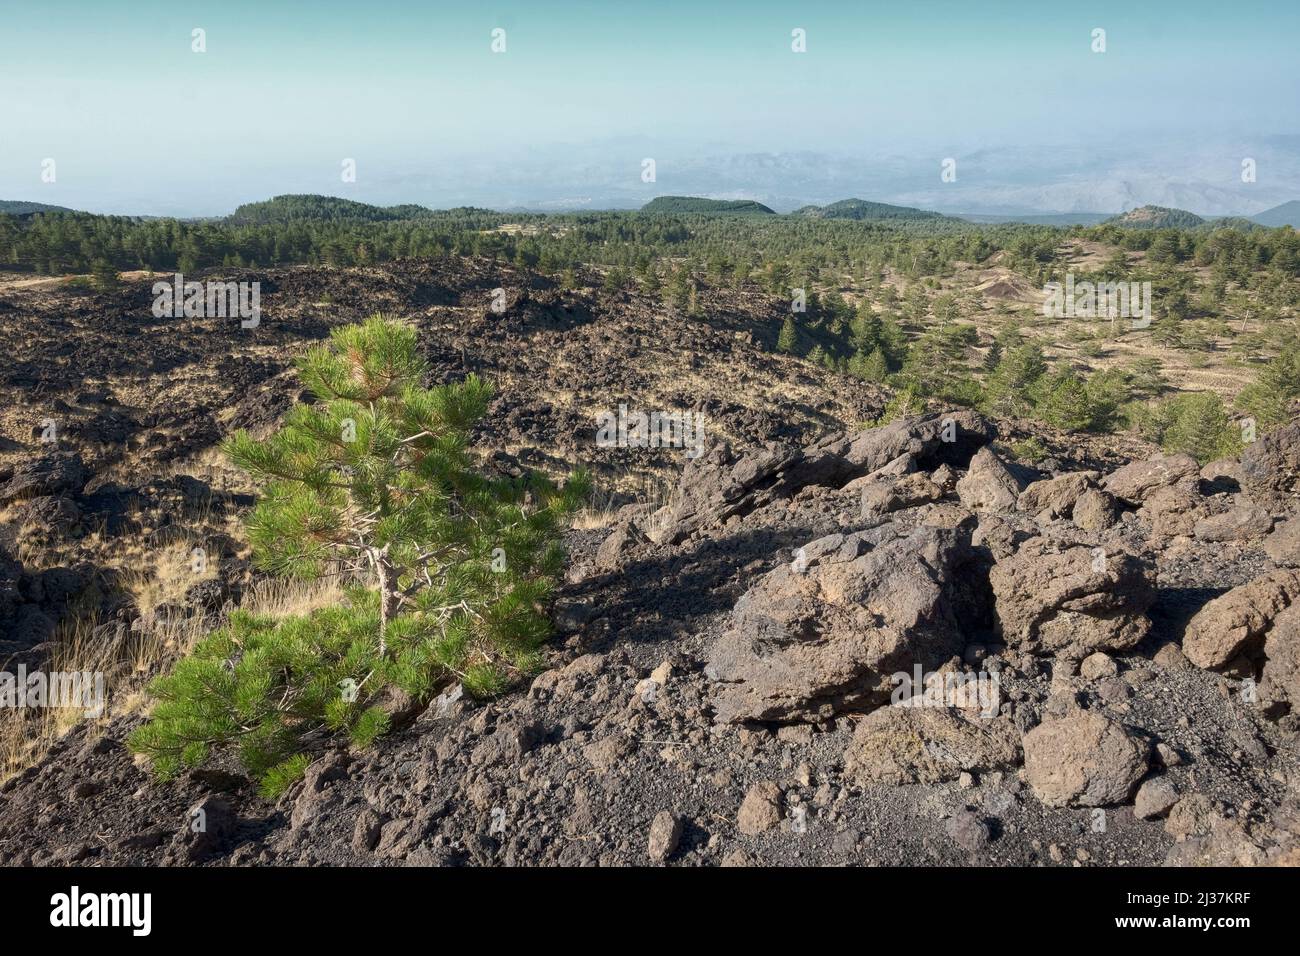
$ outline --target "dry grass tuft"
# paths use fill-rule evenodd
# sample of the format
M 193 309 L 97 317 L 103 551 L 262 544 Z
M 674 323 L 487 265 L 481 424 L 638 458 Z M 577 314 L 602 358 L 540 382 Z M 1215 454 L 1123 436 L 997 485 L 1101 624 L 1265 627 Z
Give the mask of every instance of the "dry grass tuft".
M 209 621 L 198 611 L 180 616 L 161 616 L 151 620 L 148 626 L 133 631 L 123 627 L 94 634 L 101 621 L 90 615 L 73 616 L 60 625 L 46 672 L 103 674 L 104 712 L 92 716 L 80 707 L 54 708 L 0 708 L 0 783 L 39 763 L 59 739 L 75 726 L 86 724 L 97 737 L 112 719 L 146 710 L 148 701 L 147 686 L 150 680 L 187 652 L 212 629 Z M 245 596 L 240 607 L 253 613 L 279 617 L 304 614 L 342 600 L 342 583 L 334 576 L 313 583 L 272 578 L 259 580 Z
M 648 504 L 655 510 L 667 504 L 677 476 L 628 470 L 616 475 L 612 480 L 603 478 L 598 483 L 590 503 L 575 515 L 572 526 L 576 530 L 589 530 L 609 527 L 615 522 L 618 510 L 630 503 Z

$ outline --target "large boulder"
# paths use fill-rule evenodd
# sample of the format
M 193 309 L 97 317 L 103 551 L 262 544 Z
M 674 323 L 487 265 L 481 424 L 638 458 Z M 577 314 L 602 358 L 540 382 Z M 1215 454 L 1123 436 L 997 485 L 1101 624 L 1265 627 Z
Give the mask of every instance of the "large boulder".
M 1008 511 L 1015 507 L 1020 490 L 1019 482 L 1002 461 L 988 447 L 981 447 L 971 458 L 967 474 L 956 483 L 956 491 L 963 505 L 972 511 Z
M 1280 569 L 1234 589 L 1207 604 L 1189 622 L 1184 634 L 1183 651 L 1194 664 L 1207 669 L 1224 668 L 1244 658 L 1259 675 L 1258 697 L 1266 712 L 1277 717 L 1293 710 L 1300 701 L 1300 570 Z
M 1193 531 L 1196 538 L 1203 541 L 1214 542 L 1245 541 L 1258 538 L 1268 533 L 1272 529 L 1273 520 L 1269 512 L 1257 506 L 1242 503 L 1222 513 L 1201 518 L 1194 526 Z
M 889 424 L 816 445 L 807 450 L 810 455 L 827 452 L 841 457 L 865 474 L 877 470 L 902 455 L 911 454 L 918 467 L 928 471 L 944 464 L 964 469 L 977 451 L 997 435 L 993 425 L 977 413 L 965 409 L 957 411 L 899 418 Z
M 1135 505 L 1141 505 L 1158 489 L 1198 479 L 1200 470 L 1196 460 L 1185 454 L 1163 455 L 1147 460 L 1129 463 L 1107 476 L 1103 483 L 1104 488 L 1116 497 Z
M 1264 551 L 1273 562 L 1281 567 L 1300 567 L 1300 520 L 1291 519 L 1276 525 L 1264 540 L 1262 546 Z
M 1014 554 L 998 562 L 990 572 L 990 582 L 996 599 L 995 612 L 1005 641 L 1032 651 L 1044 651 L 1080 658 L 1099 650 L 1116 651 L 1133 647 L 1147 635 L 1151 623 L 1145 614 L 1155 598 L 1155 572 L 1147 561 L 1125 552 L 1078 546 L 1061 548 L 1041 537 L 1024 542 Z
M 1041 723 L 1023 736 L 1025 778 L 1040 801 L 1050 807 L 1082 806 L 1095 807 L 1125 803 L 1148 769 L 1149 747 L 1146 741 L 1129 733 L 1123 726 L 1097 713 L 1086 711 L 1074 711 L 1061 718 Z
M 777 442 L 739 456 L 726 445 L 719 445 L 686 464 L 678 484 L 666 505 L 645 523 L 651 539 L 658 543 L 677 543 L 704 529 L 721 526 L 732 518 L 745 515 L 774 501 L 786 500 L 808 485 L 840 488 L 855 479 L 866 476 L 902 459 L 912 467 L 930 469 L 946 464 L 964 468 L 974 451 L 993 438 L 993 427 L 979 415 L 965 410 L 951 413 L 904 417 L 884 426 L 834 438 L 800 449 Z
M 1288 508 L 1294 505 L 1300 493 L 1300 420 L 1296 420 L 1247 445 L 1240 458 L 1240 481 L 1243 491 L 1258 503 L 1272 507 Z
M 762 448 L 737 457 L 727 445 L 716 446 L 697 458 L 688 460 L 678 484 L 668 503 L 647 522 L 651 539 L 660 543 L 675 543 L 704 528 L 720 525 L 733 516 L 746 514 L 768 502 L 779 498 L 790 483 L 789 471 L 804 463 L 803 451 L 777 443 L 770 443 Z
M 1149 493 L 1137 513 L 1139 518 L 1149 526 L 1151 537 L 1155 543 L 1160 544 L 1173 537 L 1193 535 L 1197 524 L 1206 513 L 1206 504 L 1194 482 L 1185 480 L 1177 483 L 1158 487 Z
M 718 721 L 820 721 L 846 709 L 864 709 L 887 701 L 893 685 L 892 674 L 911 671 L 915 664 L 932 671 L 964 648 L 963 627 L 983 615 L 969 604 L 977 600 L 966 565 L 977 558 L 966 531 L 922 526 L 902 536 L 892 522 L 869 530 L 823 537 L 803 547 L 795 561 L 766 574 L 736 603 L 725 631 L 711 650 L 706 672 L 715 682 L 713 703 Z
M 1073 503 L 1071 517 L 1075 525 L 1086 531 L 1099 532 L 1111 528 L 1118 518 L 1120 509 L 1118 501 L 1107 492 L 1095 488 L 1084 491 Z
M 1260 666 L 1260 680 L 1258 686 L 1258 698 L 1266 713 L 1275 717 L 1294 712 L 1300 704 L 1300 604 L 1293 604 L 1277 615 L 1265 639 Z
M 1279 613 L 1290 606 L 1300 594 L 1300 571 L 1281 568 L 1231 590 L 1206 604 L 1189 622 L 1184 633 L 1182 646 L 1184 654 L 1197 666 L 1208 669 L 1221 668 L 1240 655 L 1255 656 L 1262 650 L 1264 640 Z
M 1070 517 L 1078 499 L 1094 486 L 1097 472 L 1073 472 L 1031 483 L 1020 495 L 1018 504 L 1020 509 L 1032 514 L 1047 513 L 1055 517 Z
M 957 778 L 964 772 L 984 772 L 1012 768 L 1019 764 L 1020 750 L 1018 734 L 1012 722 L 1003 717 L 986 718 L 954 708 L 917 706 L 886 706 L 873 711 L 857 724 L 853 738 L 845 754 L 845 775 L 859 784 L 887 784 L 936 783 Z

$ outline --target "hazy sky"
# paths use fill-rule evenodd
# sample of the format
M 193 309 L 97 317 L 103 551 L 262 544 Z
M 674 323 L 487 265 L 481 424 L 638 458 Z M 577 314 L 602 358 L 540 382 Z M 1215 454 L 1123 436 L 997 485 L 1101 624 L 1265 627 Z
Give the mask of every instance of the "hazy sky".
M 290 191 L 323 192 L 385 202 L 509 204 L 604 196 L 625 168 L 629 189 L 640 189 L 640 160 L 653 155 L 661 165 L 657 192 L 670 192 L 673 163 L 754 152 L 860 155 L 865 170 L 880 157 L 936 171 L 939 158 L 991 150 L 1002 159 L 992 175 L 1009 188 L 1050 175 L 1053 149 L 1085 154 L 1093 144 L 1123 151 L 1129 165 L 1172 179 L 1193 177 L 1184 167 L 1184 142 L 1224 142 L 1223 175 L 1234 175 L 1236 147 L 1296 154 L 1300 92 L 1300 4 L 1293 2 L 1090 2 L 1086 3 L 850 2 L 476 2 L 95 0 L 37 3 L 0 0 L 0 198 L 37 200 L 99 211 L 224 214 L 238 202 Z M 358 182 L 340 182 L 340 161 L 356 159 Z M 41 183 L 41 160 L 56 159 L 57 182 Z M 807 30 L 807 53 L 791 52 L 793 28 Z M 191 30 L 205 29 L 207 52 L 191 52 Z M 506 53 L 491 52 L 491 30 L 506 30 Z M 1107 52 L 1092 53 L 1092 30 L 1105 28 Z M 717 191 L 750 188 L 719 174 Z M 1021 147 L 1038 167 L 1016 168 Z

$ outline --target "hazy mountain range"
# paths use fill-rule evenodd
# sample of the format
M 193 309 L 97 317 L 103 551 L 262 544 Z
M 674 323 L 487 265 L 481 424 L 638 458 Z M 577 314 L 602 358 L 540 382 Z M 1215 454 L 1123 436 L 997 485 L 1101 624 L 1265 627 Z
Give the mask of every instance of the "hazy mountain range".
M 414 202 L 437 206 L 473 205 L 493 208 L 543 211 L 636 208 L 660 194 L 758 201 L 778 212 L 831 203 L 848 196 L 870 196 L 873 200 L 955 214 L 1021 217 L 1081 213 L 1109 216 L 1146 205 L 1184 209 L 1205 217 L 1253 215 L 1300 196 L 1300 136 L 1267 136 L 1251 142 L 1187 142 L 1174 139 L 1162 144 L 1097 146 L 1081 134 L 1075 142 L 1049 146 L 960 148 L 853 154 L 819 151 L 682 153 L 654 142 L 620 142 L 594 147 L 539 151 L 526 162 L 453 162 L 420 172 L 377 174 L 373 182 L 358 182 L 356 191 L 328 191 L 379 204 Z M 1242 160 L 1255 160 L 1255 182 L 1241 182 Z M 941 163 L 955 159 L 956 181 L 941 181 Z M 655 159 L 655 181 L 642 181 L 643 160 Z
M 792 217 L 887 222 L 946 220 L 979 223 L 1025 223 L 1051 226 L 1110 224 L 1136 229 L 1173 228 L 1250 228 L 1288 226 L 1300 229 L 1300 201 L 1292 200 L 1253 216 L 1202 217 L 1186 210 L 1149 204 L 1112 216 L 1096 213 L 1072 213 L 1016 215 L 969 214 L 958 215 L 853 198 L 822 205 L 809 204 L 786 214 Z M 242 204 L 228 216 L 207 218 L 240 225 L 280 223 L 302 220 L 359 221 L 396 221 L 440 216 L 440 212 L 421 205 L 408 203 L 385 207 L 339 197 L 316 194 L 286 194 L 262 201 Z M 753 200 L 738 200 L 693 196 L 657 196 L 638 208 L 644 214 L 682 215 L 697 214 L 755 216 L 779 216 L 775 209 Z M 43 213 L 75 212 L 63 207 L 18 200 L 0 200 L 0 214 L 27 216 Z
M 887 203 L 977 217 L 1054 217 L 1064 214 L 1089 214 L 1094 221 L 1149 204 L 1187 210 L 1203 217 L 1254 215 L 1300 197 L 1300 136 L 1280 135 L 1217 141 L 1134 137 L 1131 142 L 1096 144 L 1089 128 L 1068 126 L 1044 138 L 1048 145 L 1012 146 L 913 145 L 875 152 L 789 149 L 781 152 L 736 151 L 721 144 L 678 144 L 639 137 L 622 137 L 583 145 L 526 146 L 489 156 L 476 153 L 434 153 L 419 162 L 386 162 L 359 156 L 356 182 L 342 183 L 337 160 L 268 168 L 226 179 L 220 170 L 199 184 L 167 177 L 182 174 L 161 170 L 153 189 L 115 179 L 60 177 L 58 184 L 32 186 L 0 178 L 0 194 L 94 212 L 191 218 L 223 215 L 241 204 L 284 193 L 334 195 L 385 207 L 408 203 L 439 209 L 466 206 L 538 212 L 638 208 L 657 196 L 672 195 L 755 201 L 782 213 L 857 196 Z M 943 160 L 954 159 L 956 180 L 945 182 L 940 176 Z M 1255 182 L 1242 182 L 1242 161 L 1255 162 Z M 653 179 L 648 181 L 646 159 L 654 159 Z

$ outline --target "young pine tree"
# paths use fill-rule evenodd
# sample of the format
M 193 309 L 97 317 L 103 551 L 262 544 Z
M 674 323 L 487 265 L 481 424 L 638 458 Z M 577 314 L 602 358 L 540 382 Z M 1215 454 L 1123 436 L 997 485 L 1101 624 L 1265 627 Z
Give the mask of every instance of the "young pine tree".
M 1259 426 L 1270 427 L 1283 423 L 1288 418 L 1288 407 L 1291 401 L 1300 395 L 1300 351 L 1293 346 L 1285 349 L 1260 370 L 1256 381 L 1245 387 L 1238 396 L 1236 404 L 1257 420 Z
M 849 373 L 865 381 L 876 383 L 883 383 L 888 376 L 888 367 L 885 357 L 879 348 L 875 348 L 870 354 L 865 354 L 861 351 L 856 352 L 847 365 Z
M 562 492 L 536 475 L 523 482 L 489 480 L 473 468 L 468 449 L 469 430 L 486 413 L 492 387 L 474 374 L 457 384 L 421 388 L 427 368 L 418 354 L 416 331 L 403 324 L 378 315 L 361 324 L 335 330 L 328 345 L 311 350 L 299 365 L 302 382 L 319 401 L 290 410 L 282 430 L 261 442 L 240 430 L 224 446 L 233 462 L 269 484 L 248 525 L 257 564 L 267 570 L 312 577 L 332 563 L 373 570 L 380 597 L 382 654 L 385 627 L 400 611 L 428 605 L 428 597 L 456 597 L 499 595 L 530 580 L 559 572 L 563 555 L 555 541 L 562 517 L 576 508 L 589 483 L 580 475 Z
M 1027 416 L 1033 409 L 1035 388 L 1040 379 L 1047 373 L 1047 363 L 1040 347 L 1032 343 L 1014 344 L 1005 351 L 987 380 L 987 392 L 986 407 L 991 413 L 1002 416 Z
M 1094 414 L 1084 380 L 1070 369 L 1060 369 L 1042 377 L 1036 383 L 1033 390 L 1037 395 L 1036 409 L 1038 417 L 1050 424 L 1067 431 L 1080 431 L 1090 428 L 1094 423 Z
M 246 768 L 274 792 L 300 773 L 310 742 L 343 730 L 366 744 L 385 728 L 389 687 L 423 701 L 439 684 L 458 679 L 470 693 L 488 694 L 504 686 L 510 673 L 531 671 L 550 628 L 545 604 L 564 562 L 559 532 L 589 490 L 585 475 L 573 475 L 562 490 L 543 478 L 496 480 L 476 471 L 469 450 L 470 429 L 485 414 L 492 389 L 473 374 L 463 382 L 424 389 L 425 365 L 418 355 L 416 330 L 378 315 L 359 325 L 335 329 L 328 344 L 311 350 L 299 364 L 301 380 L 318 401 L 291 409 L 280 431 L 261 441 L 241 430 L 225 446 L 234 462 L 267 484 L 247 526 L 257 566 L 304 579 L 341 571 L 369 578 L 373 589 L 352 594 L 349 606 L 282 621 L 239 614 L 151 687 L 158 702 L 151 721 L 132 737 L 133 748 L 150 756 L 163 776 L 205 761 L 214 746 L 235 745 Z
M 669 305 L 678 312 L 686 312 L 690 305 L 691 287 L 688 273 L 684 267 L 680 267 L 673 272 L 667 287 L 667 297 Z
M 863 301 L 859 306 L 855 315 L 850 324 L 850 345 L 855 351 L 861 351 L 868 354 L 879 346 L 882 336 L 882 324 L 880 318 L 868 302 Z
M 106 259 L 101 258 L 95 260 L 92 265 L 92 285 L 97 291 L 105 293 L 116 291 L 120 286 L 120 275 L 111 263 Z
M 1203 464 L 1218 458 L 1239 453 L 1241 446 L 1238 430 L 1234 428 L 1218 395 L 1207 392 L 1203 393 L 1185 393 L 1168 400 L 1168 423 L 1160 441 L 1167 452 L 1188 454 Z
M 876 348 L 867 356 L 862 368 L 862 377 L 871 382 L 882 383 L 887 379 L 889 372 L 887 361 L 880 348 Z
M 788 354 L 795 354 L 798 337 L 798 331 L 792 316 L 786 316 L 779 333 L 776 347 L 777 351 Z

